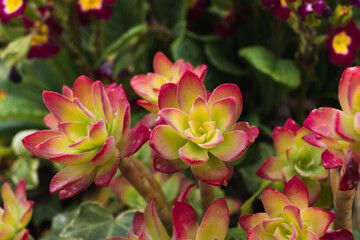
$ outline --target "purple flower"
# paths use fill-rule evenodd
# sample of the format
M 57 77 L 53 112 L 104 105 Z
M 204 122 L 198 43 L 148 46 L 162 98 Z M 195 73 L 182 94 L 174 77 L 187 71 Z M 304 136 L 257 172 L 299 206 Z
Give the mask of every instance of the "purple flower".
M 26 7 L 26 1 L 28 0 L 16 0 L 18 1 L 10 0 L 0 0 L 0 18 L 1 22 L 5 24 L 12 18 L 20 16 L 24 13 L 25 5 Z
M 78 0 L 77 3 L 77 8 L 80 22 L 84 25 L 88 24 L 90 22 L 90 18 L 92 15 L 97 17 L 100 20 L 106 20 L 110 19 L 113 13 L 111 5 L 117 0 Z
M 358 8 L 360 8 L 360 0 L 349 0 L 350 5 L 354 6 Z

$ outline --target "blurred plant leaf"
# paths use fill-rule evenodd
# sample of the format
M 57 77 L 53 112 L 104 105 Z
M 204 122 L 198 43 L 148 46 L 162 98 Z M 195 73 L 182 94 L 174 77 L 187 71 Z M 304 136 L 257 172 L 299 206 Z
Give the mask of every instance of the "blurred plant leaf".
M 71 211 L 65 211 L 67 212 L 57 214 L 52 220 L 52 227 L 51 232 L 45 237 L 40 239 L 43 240 L 59 240 L 63 239 L 72 240 L 77 240 L 77 238 L 70 237 L 66 238 L 63 238 L 59 236 L 61 231 L 68 225 L 78 212 L 79 210 L 79 208 L 78 208 Z
M 185 38 L 180 41 L 177 41 L 172 44 L 171 49 L 173 57 L 176 60 L 180 59 L 184 59 L 184 61 L 187 61 L 194 65 L 194 67 L 195 67 L 206 62 L 206 57 L 204 53 L 201 45 L 197 41 L 190 38 Z
M 5 63 L 9 66 L 13 65 L 13 64 L 26 58 L 28 52 L 30 47 L 30 43 L 32 38 L 31 34 L 26 36 L 23 36 L 16 39 L 10 42 L 4 49 L 0 51 L 0 60 L 5 61 Z
M 296 64 L 293 60 L 283 59 L 278 58 L 271 52 L 267 49 L 261 46 L 253 46 L 240 49 L 238 53 L 240 57 L 242 57 L 251 63 L 255 69 L 269 76 L 275 81 L 286 85 L 290 87 L 298 87 L 301 82 L 300 70 Z
M 120 55 L 128 49 L 136 45 L 140 39 L 140 35 L 145 33 L 147 29 L 147 25 L 145 24 L 141 24 L 133 27 L 128 30 L 119 38 L 104 50 L 104 52 L 101 57 L 98 63 L 99 64 L 112 54 L 115 58 L 118 55 Z
M 121 37 L 127 30 L 135 26 L 140 24 L 145 23 L 146 17 L 146 0 L 117 0 L 113 6 L 113 15 L 111 19 L 105 22 L 106 38 L 107 45 L 111 44 Z
M 246 71 L 240 68 L 236 62 L 235 56 L 233 56 L 233 52 L 231 48 L 229 48 L 229 43 L 224 41 L 220 41 L 218 42 L 206 43 L 205 46 L 205 53 L 209 60 L 213 65 L 214 66 L 221 71 L 237 76 L 241 76 L 245 74 L 247 72 Z
M 231 240 L 229 239 L 240 240 L 246 240 L 248 233 L 246 233 L 243 229 L 239 227 L 234 227 L 236 228 L 229 228 L 228 232 L 227 232 L 225 240 Z
M 10 170 L 7 175 L 11 177 L 12 181 L 17 184 L 21 179 L 25 179 L 26 181 L 26 188 L 29 190 L 34 189 L 38 186 L 39 182 L 37 171 L 39 166 L 39 159 L 33 158 L 28 158 L 20 157 L 14 162 Z
M 180 182 L 181 180 L 179 175 L 178 174 L 174 174 L 162 185 L 162 189 L 163 191 L 167 202 L 170 203 L 175 200 L 175 199 L 178 195 L 180 190 Z
M 186 35 L 189 36 L 189 37 L 199 41 L 208 42 L 215 42 L 221 40 L 221 37 L 218 35 L 213 34 L 205 35 L 198 34 L 190 31 L 186 31 Z
M 97 203 L 93 202 L 86 202 L 79 205 L 79 210 L 75 216 L 69 224 L 62 230 L 60 234 L 60 238 L 67 238 L 72 237 L 78 239 L 94 240 L 105 239 L 116 236 L 121 237 L 125 237 L 129 231 L 132 231 L 132 221 L 135 211 L 131 210 L 122 213 L 115 218 L 114 218 L 110 212 L 101 206 Z

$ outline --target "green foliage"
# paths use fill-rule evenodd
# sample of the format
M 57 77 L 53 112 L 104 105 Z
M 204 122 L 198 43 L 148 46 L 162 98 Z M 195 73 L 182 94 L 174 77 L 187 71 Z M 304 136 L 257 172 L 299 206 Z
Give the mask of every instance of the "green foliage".
M 250 63 L 257 70 L 265 74 L 270 77 L 275 81 L 281 83 L 290 87 L 299 87 L 301 80 L 300 71 L 298 67 L 293 60 L 286 59 L 282 59 L 275 56 L 272 52 L 265 48 L 261 46 L 253 46 L 240 49 L 238 54 Z
M 132 219 L 135 212 L 133 211 L 129 211 L 125 212 L 114 218 L 111 213 L 97 203 L 93 202 L 85 202 L 80 205 L 78 210 L 70 222 L 60 233 L 60 238 L 68 238 L 81 239 L 94 240 L 105 239 L 116 236 L 121 237 L 125 237 L 128 231 L 132 231 Z

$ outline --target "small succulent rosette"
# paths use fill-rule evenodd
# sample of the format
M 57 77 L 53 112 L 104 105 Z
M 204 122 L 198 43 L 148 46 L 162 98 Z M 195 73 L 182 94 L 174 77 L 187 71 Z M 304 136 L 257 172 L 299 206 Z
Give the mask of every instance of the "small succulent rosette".
M 3 210 L 0 206 L 0 239 L 5 240 L 24 240 L 28 239 L 29 235 L 29 231 L 25 228 L 30 221 L 32 216 L 34 202 L 28 201 L 26 197 L 26 185 L 25 180 L 21 180 L 18 184 L 14 193 L 7 182 L 2 187 L 2 199 L 4 203 L 4 207 Z
M 321 157 L 323 150 L 309 144 L 302 139 L 305 135 L 312 133 L 312 132 L 304 127 L 301 127 L 295 123 L 292 119 L 288 119 L 283 127 L 275 127 L 273 134 L 273 140 L 275 148 L 279 156 L 268 158 L 257 172 L 257 176 L 273 181 L 282 181 L 287 182 L 294 176 L 299 176 L 308 188 L 310 193 L 310 203 L 313 204 L 318 199 L 321 188 L 319 180 L 327 180 L 328 172 L 322 164 Z
M 350 20 L 345 27 L 339 27 L 335 29 L 330 28 L 328 31 L 328 39 L 326 43 L 326 46 L 329 52 L 329 58 L 331 62 L 335 65 L 341 65 L 348 66 L 352 64 L 357 56 L 357 51 L 360 45 L 360 31 L 357 27 L 354 21 Z
M 35 21 L 25 18 L 23 18 L 24 23 L 30 35 L 32 35 L 29 52 L 28 53 L 27 58 L 48 58 L 57 54 L 58 54 L 60 49 L 58 45 L 55 40 L 57 38 L 61 35 L 63 30 L 59 24 L 50 16 L 48 11 L 44 8 L 39 8 L 39 12 L 41 13 L 42 19 Z
M 359 113 L 360 105 L 359 99 L 360 85 L 360 66 L 347 68 L 340 79 L 338 94 L 340 105 L 342 110 L 334 109 L 336 108 L 325 107 L 313 110 L 303 124 L 312 131 L 318 135 L 325 138 L 338 141 L 345 141 L 349 143 L 349 147 L 357 161 L 360 162 L 360 111 Z
M 233 168 L 230 161 L 238 159 L 253 142 L 260 132 L 256 127 L 250 125 L 246 122 L 236 122 L 239 117 L 242 110 L 242 96 L 238 87 L 234 84 L 224 84 L 216 88 L 213 93 L 206 92 L 205 87 L 201 79 L 192 72 L 188 71 L 183 74 L 178 84 L 170 83 L 163 85 L 160 90 L 159 97 L 159 125 L 153 129 L 150 139 L 150 145 L 155 151 L 153 164 L 155 170 L 167 173 L 171 173 L 183 170 L 190 167 L 196 178 L 206 183 L 214 185 L 219 185 L 226 184 L 232 176 Z
M 186 195 L 186 191 L 180 200 L 174 202 L 172 211 L 173 225 L 173 234 L 171 238 L 166 231 L 155 209 L 155 200 L 149 203 L 143 213 L 138 212 L 134 215 L 133 224 L 133 229 L 134 233 L 129 232 L 127 238 L 117 237 L 111 238 L 107 240 L 150 240 L 154 239 L 169 240 L 184 240 L 188 239 L 197 240 L 206 240 L 211 239 L 224 240 L 229 226 L 230 217 L 228 208 L 224 198 L 217 199 L 210 205 L 205 214 L 200 225 L 198 222 L 196 213 L 192 207 L 192 206 L 184 202 Z
M 305 240 L 331 240 L 336 239 L 353 240 L 353 235 L 347 230 L 342 230 L 332 231 L 328 230 L 329 226 L 334 220 L 336 216 L 334 213 L 319 208 L 309 207 L 309 197 L 307 189 L 305 185 L 299 178 L 295 176 L 285 184 L 284 194 L 268 187 L 262 192 L 262 202 L 266 212 L 264 213 L 257 213 L 250 215 L 246 215 L 239 218 L 240 225 L 248 234 L 247 240 L 260 240 L 292 239 Z
M 94 16 L 100 20 L 109 20 L 111 17 L 113 13 L 112 6 L 112 4 L 114 4 L 116 0 L 77 0 L 77 9 L 80 22 L 85 25 L 89 23 L 91 18 L 89 17 Z
M 27 0 L 0 0 L 0 19 L 3 24 L 5 24 L 11 19 L 23 15 L 26 5 Z
M 190 62 L 184 62 L 184 60 L 177 60 L 174 64 L 161 52 L 157 52 L 154 58 L 153 63 L 154 73 L 149 73 L 146 75 L 137 75 L 131 78 L 130 83 L 135 92 L 143 99 L 137 101 L 138 104 L 146 109 L 151 112 L 157 113 L 159 111 L 158 102 L 158 98 L 161 86 L 167 83 L 178 83 L 182 75 L 187 71 L 191 71 L 195 73 L 199 78 L 203 80 L 205 76 L 207 70 L 207 66 L 203 64 L 198 66 L 194 69 Z
M 312 145 L 324 150 L 321 156 L 323 166 L 327 169 L 341 168 L 340 175 L 339 189 L 344 191 L 354 189 L 358 184 L 360 180 L 359 163 L 356 159 L 351 151 L 349 151 L 349 143 L 345 141 L 327 139 L 313 133 L 307 135 L 303 137 L 303 140 Z
M 45 104 L 51 113 L 45 117 L 44 121 L 52 130 L 39 131 L 29 135 L 23 139 L 24 146 L 34 155 L 67 166 L 56 174 L 50 184 L 50 193 L 60 192 L 60 199 L 68 198 L 85 189 L 94 181 L 96 185 L 107 186 L 110 182 L 117 169 L 119 159 L 134 154 L 149 138 L 150 130 L 142 125 L 129 131 L 130 119 L 130 108 L 121 85 L 112 84 L 106 87 L 99 81 L 94 82 L 85 76 L 81 76 L 75 81 L 73 89 L 63 86 L 63 95 L 53 92 L 44 91 L 43 96 Z

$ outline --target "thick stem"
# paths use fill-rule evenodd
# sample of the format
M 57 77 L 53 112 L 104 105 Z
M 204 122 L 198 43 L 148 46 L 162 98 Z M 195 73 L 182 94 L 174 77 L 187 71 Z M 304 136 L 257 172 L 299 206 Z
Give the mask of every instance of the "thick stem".
M 331 186 L 333 194 L 334 207 L 336 215 L 336 218 L 334 224 L 335 229 L 346 229 L 352 232 L 352 211 L 353 201 L 355 194 L 355 189 L 345 191 L 339 190 L 338 190 L 340 175 L 340 169 L 332 169 L 330 172 L 330 178 Z
M 133 162 L 131 162 L 130 158 L 121 158 L 119 164 L 119 168 L 122 174 L 131 184 L 137 191 L 148 203 L 152 201 L 152 199 L 156 198 L 156 209 L 162 222 L 170 235 L 172 231 L 172 214 L 171 210 L 164 199 L 151 185 L 147 179 L 140 172 L 135 166 Z
M 209 207 L 213 201 L 214 199 L 214 186 L 208 184 L 201 181 L 199 181 L 199 184 L 201 196 L 201 202 L 202 206 L 203 214 L 204 215 L 206 211 Z
M 153 189 L 159 193 L 164 200 L 165 202 L 166 200 L 166 198 L 164 194 L 161 186 L 152 173 L 149 169 L 149 168 L 145 166 L 142 162 L 133 155 L 129 157 L 138 170 L 149 182 L 149 183 Z
M 354 205 L 353 210 L 354 208 L 353 221 L 353 225 L 359 227 L 360 227 L 360 191 L 356 191 L 354 201 Z M 358 187 L 360 186 L 359 184 Z

